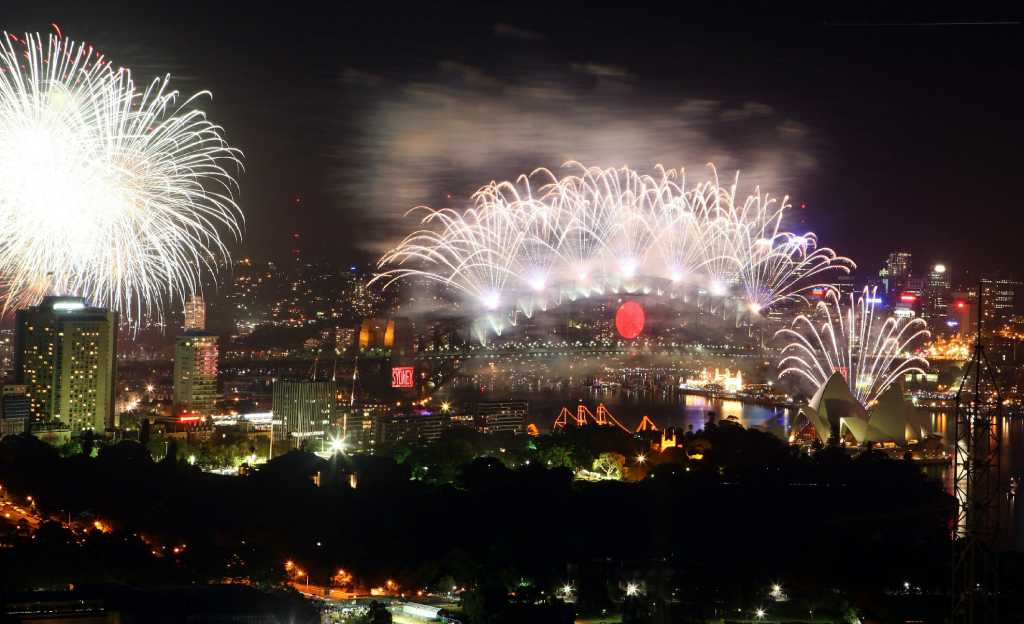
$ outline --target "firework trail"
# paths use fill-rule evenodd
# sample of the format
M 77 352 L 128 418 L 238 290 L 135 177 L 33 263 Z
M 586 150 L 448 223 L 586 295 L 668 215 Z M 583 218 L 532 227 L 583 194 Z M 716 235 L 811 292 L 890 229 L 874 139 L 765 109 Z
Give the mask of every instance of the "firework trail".
M 381 257 L 377 279 L 387 285 L 404 278 L 424 278 L 440 282 L 465 294 L 470 303 L 488 314 L 517 307 L 529 314 L 531 302 L 621 289 L 630 292 L 652 285 L 672 291 L 690 289 L 717 297 L 738 299 L 746 310 L 755 314 L 784 300 L 799 299 L 806 290 L 829 285 L 820 281 L 827 273 L 848 273 L 855 264 L 825 247 L 819 247 L 814 233 L 799 235 L 781 230 L 787 204 L 757 190 L 743 200 L 737 200 L 738 174 L 730 187 L 720 184 L 715 170 L 711 180 L 688 186 L 683 171 L 659 167 L 649 176 L 626 167 L 604 169 L 568 162 L 569 173 L 561 177 L 544 168 L 510 182 L 491 182 L 472 195 L 473 206 L 463 211 L 422 207 L 422 227 Z
M 829 290 L 825 300 L 818 303 L 813 316 L 800 315 L 794 319 L 791 327 L 777 332 L 775 337 L 791 341 L 781 350 L 780 377 L 791 374 L 807 379 L 816 387 L 825 383 L 837 370 L 844 375 L 852 393 L 865 407 L 872 405 L 885 390 L 903 374 L 913 372 L 923 373 L 928 367 L 927 360 L 911 353 L 919 341 L 930 336 L 922 319 L 905 320 L 894 317 L 879 318 L 875 313 L 876 290 L 866 288 L 857 299 L 851 292 L 848 304 L 843 305 L 836 290 Z

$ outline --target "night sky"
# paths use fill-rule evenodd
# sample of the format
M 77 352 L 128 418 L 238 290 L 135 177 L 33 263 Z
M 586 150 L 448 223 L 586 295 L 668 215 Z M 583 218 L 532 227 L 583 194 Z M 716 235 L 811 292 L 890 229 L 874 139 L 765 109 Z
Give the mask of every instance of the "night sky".
M 741 170 L 741 186 L 791 196 L 795 229 L 817 231 L 821 242 L 858 261 L 863 273 L 875 271 L 888 250 L 909 247 L 922 268 L 935 259 L 971 269 L 1003 269 L 1017 274 L 1023 259 L 1021 185 L 1022 26 L 1012 16 L 858 12 L 789 16 L 675 3 L 672 12 L 623 5 L 614 10 L 572 7 L 441 8 L 424 4 L 408 10 L 395 3 L 305 5 L 301 2 L 176 4 L 163 5 L 40 2 L 5 8 L 2 27 L 11 32 L 46 31 L 57 21 L 69 37 L 94 43 L 118 64 L 131 67 L 138 81 L 170 71 L 173 85 L 187 95 L 208 88 L 215 96 L 202 105 L 246 156 L 240 198 L 247 219 L 245 239 L 234 251 L 262 259 L 283 258 L 291 247 L 289 232 L 300 232 L 305 253 L 343 263 L 368 261 L 414 223 L 400 216 L 416 204 L 459 206 L 476 187 L 494 179 L 507 179 L 540 166 L 556 168 L 569 159 L 604 166 L 685 166 L 693 179 L 707 175 L 710 160 L 726 178 Z

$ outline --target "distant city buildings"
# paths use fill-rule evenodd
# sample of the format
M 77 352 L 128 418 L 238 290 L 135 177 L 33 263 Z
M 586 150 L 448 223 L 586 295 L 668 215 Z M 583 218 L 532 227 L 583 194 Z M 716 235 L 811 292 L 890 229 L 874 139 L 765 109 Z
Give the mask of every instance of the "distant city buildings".
M 910 276 L 912 265 L 912 254 L 908 251 L 895 251 L 889 254 L 886 264 L 880 276 L 885 287 L 886 293 L 891 293 L 899 290 L 903 288 L 905 279 Z
M 413 410 L 414 411 L 396 413 L 378 418 L 379 433 L 378 440 L 383 443 L 429 441 L 437 440 L 450 425 L 450 418 L 445 414 L 423 409 Z
M 175 414 L 188 413 L 207 417 L 214 412 L 218 395 L 217 379 L 219 350 L 217 336 L 197 330 L 189 330 L 176 339 L 173 375 L 173 409 Z
M 62 421 L 73 431 L 90 430 L 102 431 L 114 425 L 114 392 L 117 313 L 105 309 L 88 307 L 82 298 L 48 296 L 39 305 L 18 311 L 16 317 L 14 365 L 16 382 L 25 386 L 32 422 Z
M 0 332 L 0 368 L 4 371 L 10 370 L 13 366 L 14 342 L 14 331 L 11 329 L 2 329 Z
M 925 290 L 925 298 L 922 315 L 933 328 L 942 328 L 947 319 L 951 285 L 949 271 L 946 265 L 942 263 L 935 263 L 928 274 Z
M 986 333 L 994 332 L 1001 328 L 1015 312 L 1017 291 L 1021 288 L 1022 283 L 1018 280 L 992 276 L 983 276 L 980 282 L 982 299 L 981 306 L 982 320 Z
M 184 324 L 183 326 L 185 331 L 204 331 L 206 328 L 206 305 L 202 296 L 193 294 L 186 301 L 184 307 Z
M 30 417 L 29 402 L 26 385 L 12 385 L 8 384 L 0 388 L 0 438 L 9 435 L 16 435 L 27 431 Z

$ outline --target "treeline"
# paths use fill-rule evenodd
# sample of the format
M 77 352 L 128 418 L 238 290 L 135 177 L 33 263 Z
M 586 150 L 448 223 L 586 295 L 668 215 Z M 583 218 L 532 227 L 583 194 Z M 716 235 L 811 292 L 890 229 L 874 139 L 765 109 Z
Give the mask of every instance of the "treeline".
M 494 441 L 463 431 L 450 432 L 431 445 L 397 445 L 376 456 L 337 457 L 329 462 L 300 451 L 289 452 L 244 478 L 210 475 L 188 464 L 173 445 L 159 463 L 140 444 L 125 442 L 100 449 L 96 456 L 64 456 L 33 438 L 13 435 L 0 441 L 0 482 L 19 495 L 32 494 L 40 507 L 55 514 L 96 514 L 125 534 L 139 534 L 155 543 L 188 545 L 176 562 L 195 578 L 247 577 L 270 583 L 283 578 L 285 559 L 300 563 L 314 583 L 326 584 L 339 568 L 353 571 L 361 586 L 377 586 L 391 579 L 407 590 L 475 587 L 474 599 L 515 600 L 514 596 L 549 597 L 566 583 L 572 583 L 582 610 L 600 611 L 623 600 L 622 578 L 641 579 L 652 592 L 705 609 L 758 591 L 781 579 L 791 592 L 826 593 L 836 590 L 880 595 L 907 582 L 936 593 L 948 586 L 950 500 L 938 483 L 927 480 L 913 463 L 865 451 L 855 458 L 839 448 L 824 448 L 809 457 L 769 435 L 727 424 L 679 439 L 681 448 L 654 454 L 643 440 L 605 428 L 586 428 L 555 435 Z M 574 481 L 572 468 L 588 465 L 604 453 L 621 454 L 636 481 Z M 5 587 L 18 587 L 19 575 L 4 573 Z

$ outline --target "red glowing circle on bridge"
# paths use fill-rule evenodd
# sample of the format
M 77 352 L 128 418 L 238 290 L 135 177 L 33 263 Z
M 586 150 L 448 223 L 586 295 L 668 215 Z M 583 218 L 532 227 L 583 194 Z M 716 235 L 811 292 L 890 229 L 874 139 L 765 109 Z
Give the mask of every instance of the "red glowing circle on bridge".
M 618 332 L 624 339 L 631 340 L 639 336 L 643 330 L 645 322 L 645 312 L 641 305 L 634 301 L 627 301 L 618 308 L 615 318 L 615 325 Z

